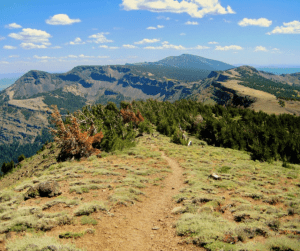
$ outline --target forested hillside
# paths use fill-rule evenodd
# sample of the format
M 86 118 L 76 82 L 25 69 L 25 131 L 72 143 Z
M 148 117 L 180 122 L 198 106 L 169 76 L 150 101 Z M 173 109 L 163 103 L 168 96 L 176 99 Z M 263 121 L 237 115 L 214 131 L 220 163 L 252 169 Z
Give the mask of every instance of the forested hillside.
M 237 79 L 243 81 L 238 84 L 258 90 L 273 94 L 274 95 L 278 98 L 286 100 L 300 100 L 300 87 L 295 85 L 293 86 L 279 82 L 276 82 L 265 78 L 259 75 L 257 71 L 254 68 L 254 74 L 240 67 L 235 69 L 237 72 L 241 74 L 241 77 Z
M 120 109 L 112 102 L 105 106 L 100 104 L 92 106 L 87 106 L 82 109 L 82 115 L 76 114 L 81 121 L 85 116 L 94 120 L 97 131 L 103 133 L 104 137 L 100 143 L 95 145 L 96 148 L 108 152 L 126 148 L 134 145 L 135 138 L 137 133 L 150 132 L 152 129 L 151 123 L 161 133 L 170 137 L 174 143 L 183 144 L 187 145 L 189 141 L 184 135 L 184 131 L 200 139 L 205 141 L 210 145 L 247 151 L 250 152 L 253 160 L 266 161 L 281 160 L 285 162 L 300 163 L 300 117 L 286 114 L 280 115 L 269 115 L 263 112 L 257 112 L 247 109 L 243 109 L 231 107 L 225 107 L 218 105 L 210 106 L 191 100 L 180 100 L 173 103 L 167 102 L 162 102 L 150 99 L 146 101 L 134 101 L 131 103 L 122 101 Z M 45 130 L 44 133 L 30 146 L 20 146 L 16 143 L 11 146 L 14 148 L 2 149 L 1 153 L 1 157 L 7 161 L 13 160 L 16 161 L 19 155 L 23 154 L 27 157 L 42 146 L 40 145 L 50 138 Z M 124 119 L 124 113 L 135 114 L 140 112 L 145 121 L 138 123 Z M 82 125 L 82 130 L 87 130 L 87 125 Z M 70 120 L 67 119 L 65 123 L 70 124 Z

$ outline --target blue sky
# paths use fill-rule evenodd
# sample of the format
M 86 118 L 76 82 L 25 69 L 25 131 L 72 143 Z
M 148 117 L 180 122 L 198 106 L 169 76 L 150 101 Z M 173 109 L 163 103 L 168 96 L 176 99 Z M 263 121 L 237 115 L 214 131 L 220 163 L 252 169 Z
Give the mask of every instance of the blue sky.
M 65 72 L 78 65 L 96 65 L 119 64 L 148 61 L 156 61 L 169 56 L 175 56 L 188 53 L 237 65 L 268 66 L 300 66 L 300 0 L 294 0 L 253 0 L 249 1 L 233 0 L 97 0 L 87 1 L 71 0 L 1 0 L 0 7 L 0 74 L 9 73 L 26 72 L 33 69 L 51 72 Z

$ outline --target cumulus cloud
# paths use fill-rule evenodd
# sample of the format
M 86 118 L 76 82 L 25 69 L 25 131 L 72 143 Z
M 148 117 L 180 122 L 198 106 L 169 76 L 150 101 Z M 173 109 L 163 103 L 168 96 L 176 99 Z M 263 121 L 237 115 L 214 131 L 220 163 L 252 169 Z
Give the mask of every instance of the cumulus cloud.
M 78 38 L 75 38 L 75 40 L 70 42 L 69 44 L 72 45 L 84 44 L 86 43 L 82 41 L 80 37 L 76 37 Z
M 54 59 L 55 57 L 44 56 L 40 56 L 34 55 L 33 58 L 38 59 L 46 60 L 47 59 Z
M 214 50 L 220 50 L 224 51 L 231 50 L 240 50 L 244 49 L 240 46 L 236 45 L 232 45 L 228 46 L 223 46 L 225 47 L 220 46 L 216 46 L 216 49 Z
M 45 49 L 48 47 L 45 45 L 39 45 L 32 43 L 21 43 L 20 46 L 24 49 Z
M 123 47 L 126 48 L 132 49 L 137 48 L 136 46 L 128 44 L 124 44 Z
M 287 23 L 283 23 L 283 26 L 278 26 L 273 29 L 273 31 L 267 33 L 268 35 L 275 34 L 300 34 L 300 21 L 294 20 L 296 21 L 294 21 Z
M 162 25 L 158 25 L 155 27 L 152 26 L 145 28 L 149 30 L 154 30 L 164 28 L 164 26 Z
M 189 25 L 198 25 L 198 22 L 194 21 L 193 22 L 189 21 L 188 21 L 184 24 Z
M 94 40 L 88 42 L 101 43 L 106 43 L 115 42 L 112 40 L 107 39 L 105 35 L 107 35 L 110 33 L 106 32 L 101 32 L 103 33 L 98 33 L 90 36 L 88 37 L 93 39 Z
M 71 58 L 78 58 L 78 56 L 74 55 L 69 55 L 66 57 Z
M 54 49 L 61 49 L 63 47 L 59 46 L 54 46 L 50 48 Z
M 10 23 L 12 24 L 5 25 L 5 28 L 11 29 L 15 29 L 22 28 L 22 26 L 16 23 Z
M 184 36 L 186 35 L 186 33 L 182 33 L 179 35 Z
M 17 40 L 22 40 L 23 42 L 20 46 L 25 49 L 44 48 L 48 48 L 46 47 L 52 44 L 48 41 L 51 36 L 50 34 L 44 31 L 35 29 L 27 28 L 26 29 L 22 29 L 22 32 L 16 33 L 10 33 L 8 36 Z
M 181 45 L 175 45 L 171 44 L 167 41 L 163 41 L 161 46 L 155 46 L 157 47 L 152 46 L 144 47 L 144 49 L 155 50 L 170 49 L 181 50 L 185 50 L 188 49 Z
M 244 19 L 238 22 L 238 25 L 245 27 L 246 26 L 253 26 L 268 27 L 272 25 L 272 21 L 265 18 L 253 19 L 244 18 Z
M 161 12 L 182 13 L 186 13 L 195 18 L 202 18 L 206 15 L 211 14 L 236 14 L 229 5 L 226 9 L 221 5 L 219 0 L 183 0 L 180 2 L 177 0 L 123 0 L 121 5 L 124 9 L 128 11 L 133 10 L 147 10 L 153 12 Z
M 95 58 L 95 56 L 89 56 L 82 54 L 78 56 L 80 57 L 78 58 Z
M 13 49 L 17 49 L 17 47 L 8 45 L 6 45 L 2 47 L 4 48 L 2 49 L 8 49 L 9 50 Z
M 198 45 L 192 49 L 200 49 L 200 50 L 204 49 L 208 49 L 211 47 Z
M 9 64 L 9 62 L 5 61 L 0 61 L 0 64 Z
M 110 49 L 119 49 L 119 47 L 110 46 L 104 45 L 100 45 L 99 48 Z
M 20 56 L 18 55 L 10 55 L 9 58 L 18 58 Z
M 0 35 L 0 41 L 5 39 L 5 37 L 1 37 Z
M 218 42 L 212 41 L 210 42 L 207 43 L 209 44 L 218 44 Z
M 259 51 L 263 51 L 267 52 L 268 50 L 267 51 L 266 47 L 260 46 L 256 46 L 255 51 L 254 49 L 255 52 Z
M 171 18 L 163 16 L 159 16 L 156 18 L 160 20 L 161 19 L 167 20 L 171 20 L 169 19 Z
M 108 56 L 97 56 L 97 58 L 105 59 L 110 57 Z
M 56 15 L 55 15 L 46 20 L 46 23 L 52 25 L 72 25 L 70 24 L 81 22 L 81 20 L 79 19 L 70 19 L 68 15 L 64 14 L 58 14 Z
M 142 44 L 151 43 L 155 43 L 160 41 L 160 39 L 143 39 L 143 40 L 136 42 L 133 43 L 136 44 Z

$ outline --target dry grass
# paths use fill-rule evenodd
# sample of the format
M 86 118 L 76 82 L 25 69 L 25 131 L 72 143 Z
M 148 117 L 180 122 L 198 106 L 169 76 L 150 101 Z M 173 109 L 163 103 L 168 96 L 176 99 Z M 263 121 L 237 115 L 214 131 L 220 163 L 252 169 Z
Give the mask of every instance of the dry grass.
M 4 241 L 0 249 L 5 245 L 12 250 L 23 250 L 32 243 L 40 248 L 49 245 L 50 237 L 44 236 L 34 244 L 35 237 L 29 237 L 36 231 L 46 232 L 50 236 L 54 236 L 50 243 L 63 246 L 59 241 L 59 234 L 69 233 L 84 233 L 80 238 L 80 243 L 90 240 L 83 229 L 87 225 L 101 230 L 101 217 L 112 217 L 116 209 L 126 206 L 124 210 L 131 210 L 131 205 L 146 200 L 149 192 L 164 186 L 164 182 L 170 173 L 170 169 L 161 155 L 161 151 L 178 162 L 183 169 L 184 183 L 179 193 L 173 198 L 178 206 L 172 215 L 180 217 L 176 224 L 176 231 L 185 241 L 211 250 L 298 250 L 295 245 L 300 238 L 300 194 L 299 165 L 293 165 L 289 168 L 283 167 L 281 162 L 265 163 L 250 160 L 249 154 L 239 151 L 208 146 L 205 142 L 193 139 L 193 146 L 187 147 L 170 143 L 170 138 L 160 135 L 158 137 L 140 136 L 138 145 L 132 149 L 107 155 L 103 158 L 91 157 L 85 160 L 59 163 L 55 163 L 55 150 L 52 155 L 49 148 L 23 163 L 23 167 L 1 180 L 0 205 L 0 233 L 24 232 L 24 236 Z M 31 186 L 46 180 L 56 180 L 61 186 L 62 195 L 55 198 L 36 198 L 24 201 L 22 196 Z M 216 181 L 209 176 L 214 172 L 222 178 Z M 64 245 L 70 243 L 72 238 L 63 240 Z M 41 154 L 47 154 L 49 159 L 42 159 Z M 79 240 L 73 240 L 78 244 Z

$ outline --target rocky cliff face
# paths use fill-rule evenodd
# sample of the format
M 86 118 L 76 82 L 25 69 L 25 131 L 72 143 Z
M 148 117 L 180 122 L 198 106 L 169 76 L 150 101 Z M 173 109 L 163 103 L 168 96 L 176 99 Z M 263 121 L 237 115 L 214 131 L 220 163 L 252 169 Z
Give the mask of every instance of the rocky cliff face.
M 28 143 L 32 142 L 42 128 L 49 126 L 49 109 L 52 104 L 56 104 L 63 114 L 68 111 L 72 112 L 87 104 L 100 103 L 104 104 L 109 101 L 118 103 L 122 100 L 146 99 L 151 98 L 173 101 L 186 97 L 192 93 L 192 89 L 195 83 L 188 83 L 181 81 L 157 78 L 152 74 L 146 71 L 138 72 L 125 66 L 79 66 L 66 73 L 62 74 L 52 74 L 40 71 L 30 71 L 24 75 L 11 86 L 0 93 L 0 144 L 6 144 L 11 143 L 14 139 L 21 143 Z

